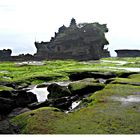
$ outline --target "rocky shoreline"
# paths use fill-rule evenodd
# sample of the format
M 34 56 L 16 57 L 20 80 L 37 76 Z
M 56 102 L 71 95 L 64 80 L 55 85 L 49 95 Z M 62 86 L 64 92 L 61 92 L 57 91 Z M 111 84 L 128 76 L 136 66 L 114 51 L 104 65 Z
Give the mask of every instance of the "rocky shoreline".
M 80 103 L 87 97 L 93 93 L 97 91 L 102 90 L 105 86 L 111 82 L 113 78 L 118 77 L 125 78 L 129 76 L 129 75 L 136 74 L 136 72 L 124 72 L 118 75 L 116 73 L 108 72 L 100 73 L 102 72 L 75 72 L 77 73 L 73 73 L 69 74 L 69 78 L 70 80 L 69 82 L 57 83 L 51 82 L 53 83 L 43 83 L 36 86 L 37 89 L 46 88 L 46 91 L 48 91 L 47 99 L 44 101 L 39 102 L 37 99 L 37 95 L 34 94 L 31 89 L 23 87 L 22 89 L 17 89 L 16 90 L 16 85 L 14 86 L 13 87 L 14 83 L 9 85 L 5 83 L 5 85 L 10 87 L 15 88 L 14 90 L 8 90 L 0 91 L 0 113 L 1 111 L 0 118 L 0 133 L 3 134 L 20 133 L 18 126 L 14 126 L 9 123 L 9 119 L 18 115 L 24 112 L 25 112 L 43 107 L 54 107 L 59 109 L 63 112 L 73 112 L 76 108 L 80 108 L 85 106 L 80 106 Z M 73 104 L 75 107 L 74 109 L 72 106 Z

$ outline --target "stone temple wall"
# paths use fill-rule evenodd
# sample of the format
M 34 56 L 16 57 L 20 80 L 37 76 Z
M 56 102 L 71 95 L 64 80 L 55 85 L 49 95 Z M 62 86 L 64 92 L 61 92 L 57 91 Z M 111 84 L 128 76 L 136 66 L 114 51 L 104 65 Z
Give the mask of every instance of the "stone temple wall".
M 92 60 L 99 59 L 103 57 L 110 57 L 110 54 L 108 50 L 106 49 L 104 49 L 104 45 L 108 45 L 109 44 L 105 37 L 105 33 L 108 32 L 108 27 L 107 29 L 106 24 L 92 23 L 88 23 L 78 24 L 77 26 L 75 19 L 72 19 L 69 27 L 65 27 L 64 25 L 58 29 L 58 33 L 55 33 L 55 36 L 51 38 L 50 42 L 44 42 L 38 43 L 40 42 L 35 42 L 35 45 L 37 49 L 37 53 L 35 55 L 36 58 L 41 59 L 46 59 L 50 60 L 55 59 L 67 59 L 86 60 Z

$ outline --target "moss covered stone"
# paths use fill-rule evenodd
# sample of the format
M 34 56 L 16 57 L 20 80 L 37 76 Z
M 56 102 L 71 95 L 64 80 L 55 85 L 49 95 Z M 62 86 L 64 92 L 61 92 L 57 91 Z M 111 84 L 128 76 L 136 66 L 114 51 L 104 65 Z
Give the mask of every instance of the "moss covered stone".
M 87 78 L 89 79 L 86 79 L 70 83 L 68 87 L 72 93 L 72 94 L 76 95 L 74 94 L 82 95 L 91 93 L 99 90 L 103 89 L 105 85 L 101 83 L 96 83 L 95 79 L 91 78 Z
M 52 83 L 52 84 L 48 86 L 49 95 L 48 96 L 49 99 L 61 98 L 62 97 L 70 96 L 71 94 L 70 90 L 66 87 L 65 86 L 61 86 L 55 83 Z
M 0 85 L 0 91 L 8 91 L 15 90 L 11 87 L 8 87 L 6 86 Z
M 53 129 L 51 124 L 52 124 L 53 121 L 59 119 L 65 115 L 65 114 L 58 109 L 57 108 L 49 107 L 43 107 L 32 111 L 26 112 L 17 116 L 12 119 L 11 118 L 11 122 L 14 126 L 15 125 L 19 128 L 20 132 L 26 134 L 26 133 L 29 134 L 49 134 L 53 133 Z
M 140 86 L 140 74 L 133 74 L 129 76 L 127 77 L 129 78 L 114 78 L 107 80 L 107 82 L 105 83 L 118 84 L 128 84 L 133 85 Z
M 140 89 L 140 87 L 139 86 L 119 84 L 108 84 L 104 89 L 96 92 L 89 97 L 85 101 L 87 106 L 72 113 L 65 114 L 53 108 L 41 108 L 30 112 L 24 113 L 16 117 L 11 120 L 14 125 L 18 125 L 21 131 L 21 133 L 32 133 L 37 134 L 37 133 L 41 134 L 45 133 L 46 134 L 139 134 L 140 122 L 139 120 L 140 116 L 139 110 L 140 106 L 140 103 L 132 100 L 116 100 L 116 97 L 119 97 L 121 99 L 129 99 L 127 98 L 133 95 L 133 97 L 138 97 Z

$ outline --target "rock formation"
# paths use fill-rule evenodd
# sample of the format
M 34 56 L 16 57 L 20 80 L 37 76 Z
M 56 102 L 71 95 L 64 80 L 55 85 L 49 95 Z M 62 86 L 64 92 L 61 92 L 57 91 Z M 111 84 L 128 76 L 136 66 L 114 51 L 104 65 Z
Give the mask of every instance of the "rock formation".
M 115 50 L 116 54 L 117 52 L 117 57 L 140 57 L 140 50 L 133 50 L 124 49 L 120 50 Z
M 39 42 L 35 42 L 35 47 L 36 45 L 37 50 L 36 54 L 33 55 L 29 54 L 21 54 L 17 56 L 11 56 L 12 52 L 13 51 L 9 49 L 5 50 L 0 50 L 0 61 L 32 61 L 48 59 L 48 60 L 59 59 L 65 59 L 86 60 L 94 60 L 99 59 L 103 57 L 110 57 L 110 52 L 106 49 L 104 49 L 104 46 L 109 44 L 105 37 L 105 33 L 108 32 L 108 28 L 107 28 L 106 24 L 92 23 L 83 23 L 77 24 L 75 19 L 73 17 L 68 28 L 64 25 L 59 28 L 57 34 L 55 31 L 55 36 L 50 38 L 52 39 L 48 42 L 43 42 L 43 40 L 40 44 Z
M 11 59 L 12 50 L 8 49 L 7 50 L 5 49 L 1 50 L 0 51 L 0 60 L 7 60 Z
M 105 37 L 105 32 L 108 32 L 108 27 L 107 29 L 106 24 L 92 23 L 88 23 L 76 24 L 76 20 L 73 18 L 71 21 L 71 22 L 69 27 L 63 26 L 59 28 L 58 33 L 55 33 L 55 36 L 51 38 L 50 42 L 44 42 L 38 43 L 40 42 L 35 42 L 35 45 L 37 49 L 37 53 L 35 55 L 36 58 L 40 60 L 45 59 L 51 60 L 52 59 L 67 59 L 86 60 L 92 60 L 99 59 L 103 57 L 110 57 L 110 54 L 108 50 L 106 49 L 104 49 L 104 45 L 108 45 L 109 44 Z

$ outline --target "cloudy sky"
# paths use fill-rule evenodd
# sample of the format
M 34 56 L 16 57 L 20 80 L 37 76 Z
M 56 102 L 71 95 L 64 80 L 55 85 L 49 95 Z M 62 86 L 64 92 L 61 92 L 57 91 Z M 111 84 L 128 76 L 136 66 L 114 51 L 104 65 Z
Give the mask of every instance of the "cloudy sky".
M 106 23 L 110 31 L 105 35 L 110 43 L 108 47 L 112 55 L 116 55 L 113 50 L 118 49 L 140 49 L 140 15 L 139 17 L 140 9 L 140 0 L 0 0 L 0 49 L 5 49 L 9 48 L 13 50 L 13 55 L 25 53 L 29 53 L 33 54 L 37 51 L 34 46 L 34 41 L 49 41 L 52 35 L 53 37 L 55 32 L 57 32 L 59 27 L 63 25 L 69 26 L 69 22 L 73 16 L 77 21 L 77 23 L 84 22 L 98 22 L 102 24 Z

